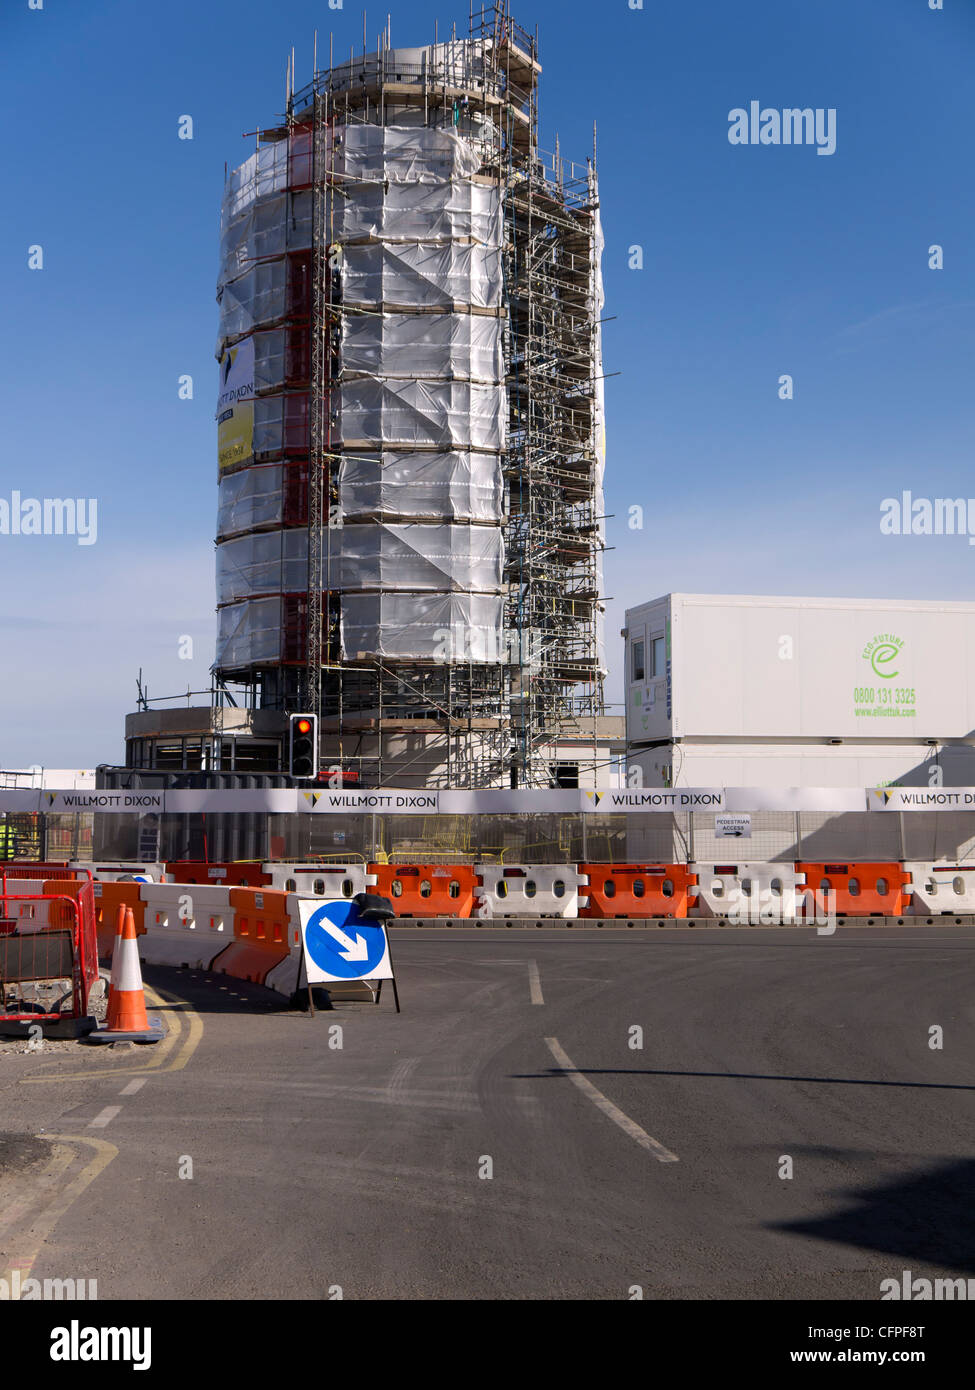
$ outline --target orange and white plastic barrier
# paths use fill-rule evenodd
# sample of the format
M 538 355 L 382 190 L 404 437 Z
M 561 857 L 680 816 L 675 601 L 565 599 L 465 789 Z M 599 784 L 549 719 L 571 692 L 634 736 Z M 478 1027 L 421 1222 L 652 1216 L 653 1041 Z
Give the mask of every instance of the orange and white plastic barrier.
M 975 914 L 975 864 L 920 861 L 703 864 L 615 864 L 393 863 L 254 862 L 237 866 L 252 876 L 257 866 L 265 885 L 234 884 L 232 876 L 191 884 L 151 879 L 132 871 L 159 872 L 161 866 L 94 862 L 92 866 L 100 955 L 111 949 L 118 903 L 132 907 L 137 934 L 173 942 L 176 962 L 187 960 L 185 934 L 196 932 L 209 938 L 190 953 L 194 965 L 215 957 L 235 935 L 235 916 L 249 917 L 230 893 L 250 892 L 347 900 L 372 889 L 389 898 L 399 918 L 589 918 L 715 918 L 760 925 L 801 923 L 825 908 L 840 918 Z M 58 909 L 40 898 L 39 879 L 48 898 L 58 895 L 61 881 L 87 874 L 88 867 L 11 863 L 3 867 L 12 923 L 27 934 L 52 924 Z M 265 951 L 275 944 L 273 932 L 267 947 L 261 937 L 250 933 L 251 949 Z M 256 916 L 255 921 L 284 923 L 280 910 L 275 918 Z M 17 904 L 17 893 L 29 900 Z
M 147 962 L 213 971 L 267 986 L 289 995 L 297 988 L 302 952 L 302 938 L 297 895 L 279 890 L 221 886 L 212 884 L 128 883 L 103 884 L 101 950 L 104 957 L 110 945 L 107 928 L 110 915 L 122 905 L 143 913 L 144 932 L 138 939 L 138 947 Z M 343 896 L 341 878 L 334 883 L 335 892 L 321 899 L 325 902 Z
M 165 866 L 167 880 L 174 882 L 214 886 L 259 888 L 267 887 L 283 891 L 351 898 L 371 885 L 365 865 L 358 863 L 336 863 L 317 861 L 208 861 L 182 860 L 167 862 Z

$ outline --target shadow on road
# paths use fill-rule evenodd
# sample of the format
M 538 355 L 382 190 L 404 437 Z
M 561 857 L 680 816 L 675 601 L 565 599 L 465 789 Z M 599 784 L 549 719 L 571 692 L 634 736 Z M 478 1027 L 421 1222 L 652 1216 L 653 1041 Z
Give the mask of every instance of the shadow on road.
M 164 993 L 178 996 L 188 1002 L 197 1012 L 215 1014 L 291 1012 L 288 1001 L 283 995 L 255 984 L 225 975 L 209 973 L 201 970 L 146 964 L 143 968 L 144 983 Z
M 940 1269 L 975 1273 L 975 1160 L 952 1160 L 924 1172 L 869 1188 L 855 1189 L 842 1195 L 852 1202 L 848 1208 L 830 1216 L 792 1222 L 770 1223 L 768 1228 L 855 1247 L 884 1252 L 901 1261 L 925 1262 Z M 901 1268 L 890 1270 L 891 1277 L 900 1278 Z
M 746 1079 L 829 1085 L 870 1086 L 895 1088 L 975 1091 L 975 1085 L 958 1083 L 915 1082 L 887 1080 L 776 1074 L 629 1068 L 591 1068 L 579 1067 L 574 1069 L 578 1074 L 590 1077 L 621 1075 L 634 1076 L 680 1077 L 733 1080 Z M 548 1079 L 562 1077 L 571 1073 L 559 1068 L 548 1068 L 540 1072 L 512 1074 L 512 1079 Z

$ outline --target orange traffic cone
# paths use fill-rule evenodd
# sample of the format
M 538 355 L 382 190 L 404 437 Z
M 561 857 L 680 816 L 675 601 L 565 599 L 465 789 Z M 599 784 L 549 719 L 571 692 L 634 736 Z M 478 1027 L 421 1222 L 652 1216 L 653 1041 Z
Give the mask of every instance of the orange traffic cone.
M 112 994 L 114 990 L 120 969 L 121 951 L 121 943 L 124 931 L 126 908 L 124 902 L 118 905 L 116 928 L 111 965 L 110 981 L 107 996 L 107 1006 L 111 1007 Z
M 146 1010 L 134 918 L 132 908 L 122 907 L 120 911 L 124 916 L 114 949 L 112 975 L 105 1026 L 89 1034 L 86 1040 L 93 1043 L 119 1041 L 157 1042 L 166 1034 L 162 1022 L 157 1016 L 150 1024 Z

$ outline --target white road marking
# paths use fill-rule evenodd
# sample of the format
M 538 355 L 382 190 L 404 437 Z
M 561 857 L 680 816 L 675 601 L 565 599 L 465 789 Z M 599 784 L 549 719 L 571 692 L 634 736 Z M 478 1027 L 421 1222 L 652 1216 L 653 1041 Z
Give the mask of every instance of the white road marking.
M 131 1081 L 118 1093 L 123 1096 L 131 1095 L 136 1093 L 145 1085 L 147 1078 L 143 1077 Z
M 539 971 L 537 962 L 531 961 L 529 964 L 529 977 L 531 1004 L 540 1005 L 544 1004 L 544 999 L 542 994 Z
M 103 1109 L 90 1123 L 88 1127 L 95 1128 L 105 1128 L 118 1113 L 120 1113 L 122 1106 L 108 1106 Z
M 664 1147 L 624 1113 L 576 1069 L 575 1065 L 555 1038 L 545 1038 L 546 1044 L 561 1069 L 594 1104 L 630 1137 L 653 1154 L 660 1162 L 678 1162 L 678 1156 Z

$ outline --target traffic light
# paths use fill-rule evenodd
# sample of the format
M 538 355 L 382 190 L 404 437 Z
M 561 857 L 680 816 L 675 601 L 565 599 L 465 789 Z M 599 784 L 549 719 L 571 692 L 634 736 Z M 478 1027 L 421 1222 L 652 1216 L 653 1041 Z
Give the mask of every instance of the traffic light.
M 291 714 L 290 719 L 289 769 L 292 776 L 305 779 L 316 778 L 318 771 L 318 719 L 316 715 L 308 714 Z

